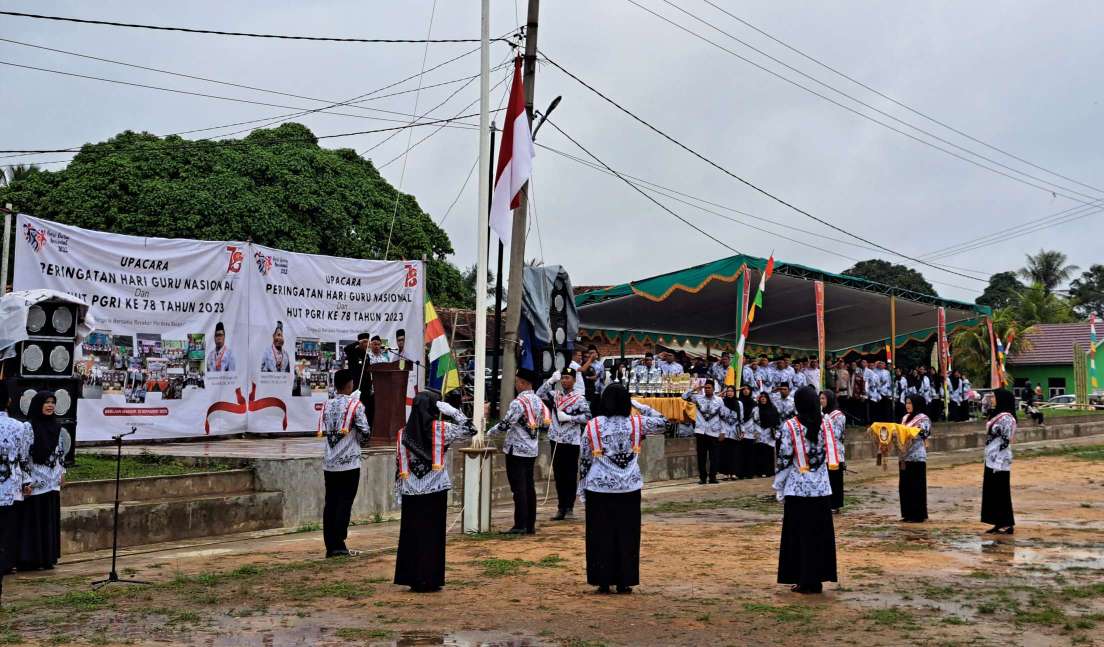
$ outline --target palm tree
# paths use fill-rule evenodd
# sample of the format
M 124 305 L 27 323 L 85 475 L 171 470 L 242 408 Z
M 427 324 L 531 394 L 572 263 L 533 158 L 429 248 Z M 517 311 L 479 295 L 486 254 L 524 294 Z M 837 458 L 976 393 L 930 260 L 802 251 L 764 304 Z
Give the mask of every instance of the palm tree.
M 953 334 L 952 343 L 953 367 L 962 370 L 975 385 L 989 384 L 990 374 L 990 347 L 988 329 L 984 322 L 975 326 L 958 330 Z M 1007 353 L 1015 351 L 1023 352 L 1032 349 L 1026 335 L 1034 329 L 1030 327 L 1024 328 L 1018 323 L 1010 308 L 994 311 L 992 318 L 995 333 L 1001 340 L 1007 340 L 1009 332 L 1015 331 L 1014 339 Z
M 1067 257 L 1064 253 L 1056 250 L 1041 250 L 1035 255 L 1026 255 L 1027 265 L 1019 271 L 1020 275 L 1031 282 L 1041 284 L 1048 295 L 1061 284 L 1068 280 L 1079 268 L 1074 265 L 1066 265 Z

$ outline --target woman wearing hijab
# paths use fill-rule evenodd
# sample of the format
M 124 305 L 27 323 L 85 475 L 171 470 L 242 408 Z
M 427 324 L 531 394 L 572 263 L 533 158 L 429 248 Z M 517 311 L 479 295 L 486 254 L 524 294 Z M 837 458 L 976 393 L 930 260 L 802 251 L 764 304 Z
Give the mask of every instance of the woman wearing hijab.
M 20 517 L 18 570 L 52 569 L 60 557 L 60 489 L 64 481 L 64 458 L 71 444 L 69 434 L 63 430 L 54 415 L 57 400 L 52 392 L 40 391 L 32 399 L 29 409 L 29 416 L 33 434 L 33 439 L 30 451 L 31 494 L 19 505 Z
M 752 396 L 752 386 L 748 384 L 743 384 L 740 390 L 739 401 L 741 413 L 738 430 L 739 461 L 737 465 L 737 476 L 741 479 L 756 477 L 755 459 L 757 450 L 756 434 L 753 417 L 757 406 L 755 400 Z
M 734 386 L 730 385 L 725 388 L 722 400 L 724 407 L 722 411 L 722 425 L 720 440 L 718 448 L 718 472 L 725 475 L 730 479 L 737 477 L 740 471 L 743 448 L 740 442 L 741 405 Z
M 394 584 L 410 586 L 414 592 L 432 592 L 444 586 L 447 500 L 451 482 L 447 469 L 447 455 L 449 444 L 474 435 L 475 431 L 464 414 L 449 404 L 442 402 L 437 391 L 427 390 L 418 393 L 412 405 L 411 414 L 397 441 L 396 494 L 402 508 Z M 451 418 L 453 422 L 443 421 L 443 415 Z
M 846 422 L 846 415 L 838 408 L 835 393 L 825 390 L 820 393 L 820 405 L 824 420 L 830 426 L 833 438 L 830 446 L 835 452 L 829 452 L 829 469 L 828 474 L 831 487 L 831 508 L 833 512 L 838 514 L 843 507 L 844 499 L 844 472 L 846 468 L 845 461 L 844 434 Z M 836 466 L 833 468 L 833 460 Z
M 994 391 L 995 404 L 989 413 L 982 494 L 981 517 L 982 522 L 994 526 L 986 533 L 1013 534 L 1015 524 L 1010 489 L 1010 470 L 1012 459 L 1011 445 L 1017 428 L 1018 420 L 1015 408 L 1015 397 L 1012 392 L 1002 388 Z
M 962 388 L 963 384 L 960 370 L 953 370 L 949 379 L 950 383 L 949 393 L 948 416 L 948 421 L 953 422 L 961 421 L 960 414 L 964 394 Z
M 630 399 L 628 391 L 620 383 L 606 386 L 601 396 L 602 416 L 594 417 L 585 427 L 580 455 L 580 477 L 578 487 L 581 499 L 586 502 L 586 543 L 587 583 L 598 587 L 598 593 L 610 593 L 610 586 L 616 586 L 617 593 L 632 593 L 632 587 L 639 583 L 639 570 L 642 475 L 637 461 L 644 435 L 664 433 L 667 419 L 656 410 Z M 631 414 L 634 406 L 642 415 Z
M 754 475 L 764 477 L 771 476 L 774 472 L 774 454 L 775 442 L 781 423 L 781 416 L 768 393 L 764 391 L 759 394 L 753 416 L 753 422 L 755 433 Z
M 822 593 L 824 581 L 837 582 L 835 540 L 830 498 L 832 490 L 829 480 L 828 459 L 832 429 L 823 423 L 819 398 L 815 387 L 807 386 L 799 389 L 795 396 L 796 417 L 787 420 L 782 425 L 776 464 L 777 470 L 773 486 L 778 499 L 784 503 L 777 582 L 781 584 L 791 584 L 794 592 L 808 594 Z
M 919 431 L 906 447 L 899 458 L 899 492 L 902 521 L 913 523 L 921 523 L 928 518 L 926 495 L 926 440 L 931 436 L 931 420 L 925 413 L 927 403 L 923 395 L 917 393 L 909 395 L 906 401 L 906 413 L 900 424 L 917 428 Z

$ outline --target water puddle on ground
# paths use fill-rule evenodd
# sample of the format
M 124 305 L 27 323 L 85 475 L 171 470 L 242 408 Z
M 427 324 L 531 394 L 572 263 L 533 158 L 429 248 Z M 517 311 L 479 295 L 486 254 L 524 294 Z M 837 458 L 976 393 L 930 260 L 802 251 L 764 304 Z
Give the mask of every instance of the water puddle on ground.
M 953 550 L 981 556 L 982 560 L 988 565 L 1000 565 L 1028 571 L 1037 570 L 1053 571 L 1104 570 L 1104 545 L 1100 546 L 1049 541 L 1017 540 L 1012 537 L 1003 537 L 999 539 L 978 539 L 958 540 L 952 543 Z
M 256 632 L 239 632 L 208 637 L 197 644 L 207 647 L 221 647 L 233 645 L 253 644 L 268 647 L 328 645 L 362 645 L 372 647 L 410 647 L 433 646 L 460 647 L 556 647 L 558 642 L 530 635 L 518 635 L 496 631 L 462 631 L 445 634 L 428 632 L 394 632 L 349 628 L 336 630 L 306 625 L 277 630 L 263 630 Z

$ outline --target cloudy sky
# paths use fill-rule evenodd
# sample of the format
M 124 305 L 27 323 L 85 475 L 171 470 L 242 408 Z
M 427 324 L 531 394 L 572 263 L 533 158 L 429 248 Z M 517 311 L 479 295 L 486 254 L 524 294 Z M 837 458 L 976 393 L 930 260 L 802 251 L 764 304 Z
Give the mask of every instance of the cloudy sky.
M 709 0 L 759 29 L 912 108 L 1002 151 L 997 151 L 902 108 L 772 41 L 702 0 L 545 0 L 538 39 L 542 52 L 647 120 L 738 175 L 840 228 L 916 258 L 1104 198 L 1104 157 L 1100 152 L 1104 4 L 1089 1 L 980 3 L 850 1 L 829 3 Z M 706 211 L 659 195 L 658 199 L 735 250 L 840 271 L 859 259 L 880 257 L 918 267 L 944 297 L 974 300 L 986 282 L 925 267 L 882 253 L 769 199 L 659 138 L 545 63 L 537 73 L 537 106 L 563 95 L 553 121 L 616 170 L 677 191 Z M 422 45 L 319 43 L 224 37 L 70 24 L 0 16 L 1 38 L 326 100 L 346 100 L 419 72 L 425 52 Z M 526 256 L 567 266 L 576 284 L 620 282 L 719 258 L 732 252 L 680 222 L 616 178 L 540 148 L 535 165 L 535 217 Z M 293 110 L 129 87 L 3 65 L 0 69 L 4 98 L 0 143 L 4 149 L 67 147 L 106 138 L 127 128 L 165 134 L 286 114 Z M 434 2 L 430 0 L 395 2 L 37 2 L 4 0 L 3 10 L 236 31 L 363 37 L 425 38 Z M 412 194 L 453 239 L 456 264 L 471 265 L 475 256 L 476 176 L 477 137 L 473 129 L 443 129 L 409 152 L 402 169 L 406 132 L 366 153 L 390 180 Z M 1041 248 L 1060 249 L 1083 268 L 1100 261 L 1101 215 L 1086 208 L 1040 224 L 1061 223 L 932 262 L 980 278 L 1022 265 L 1024 254 Z M 307 109 L 326 104 L 202 82 L 0 42 L 0 61 Z M 299 119 L 319 135 L 388 127 L 415 111 L 424 114 L 464 84 L 456 83 L 360 104 L 387 113 L 343 108 L 350 116 L 314 114 Z M 439 1 L 430 32 L 434 38 L 477 38 L 479 2 Z M 506 33 L 524 20 L 525 0 L 493 0 L 492 34 Z M 753 66 L 737 54 L 857 111 L 973 161 L 964 161 L 884 127 Z M 435 119 L 474 112 L 479 85 L 473 82 L 430 114 Z M 477 74 L 477 53 L 425 75 L 426 86 Z M 378 134 L 324 140 L 324 145 L 364 151 L 386 138 Z M 432 44 L 426 54 L 429 66 L 472 49 L 471 44 Z M 574 156 L 587 157 L 554 129 L 545 126 L 537 141 Z M 733 36 L 831 87 L 825 86 L 765 58 Z M 510 57 L 506 44 L 492 47 L 492 65 Z M 66 159 L 65 155 L 40 154 L 1 162 Z M 660 20 L 641 6 L 682 25 L 716 45 Z M 881 115 L 831 90 L 844 92 L 892 116 Z M 497 106 L 506 86 L 501 84 L 491 100 Z M 189 136 L 230 133 L 239 126 Z M 387 92 L 418 87 L 416 79 Z M 414 129 L 414 143 L 432 130 Z

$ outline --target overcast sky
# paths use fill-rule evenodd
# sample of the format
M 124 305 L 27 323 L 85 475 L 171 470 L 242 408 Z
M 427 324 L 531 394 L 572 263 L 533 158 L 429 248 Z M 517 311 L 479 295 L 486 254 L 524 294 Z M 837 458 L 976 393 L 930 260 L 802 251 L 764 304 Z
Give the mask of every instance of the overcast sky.
M 1097 2 L 748 2 L 712 0 L 755 26 L 886 94 L 991 145 L 1102 191 L 1060 179 L 942 128 L 818 67 L 699 0 L 677 0 L 677 5 L 795 67 L 904 120 L 1005 164 L 1062 186 L 1042 191 L 977 167 L 891 131 L 768 74 L 650 15 L 626 0 L 546 0 L 540 19 L 540 50 L 643 117 L 730 170 L 833 224 L 908 255 L 924 254 L 1073 207 L 1104 194 L 1104 158 L 1100 153 L 1104 4 Z M 0 16 L 4 38 L 324 99 L 346 100 L 420 71 L 423 45 L 317 43 L 210 36 L 70 24 Z M 564 95 L 553 120 L 613 168 L 755 217 L 709 208 L 828 250 L 814 249 L 660 197 L 676 212 L 742 252 L 839 271 L 866 257 L 911 262 L 830 239 L 849 239 L 753 191 L 651 133 L 546 64 L 536 76 L 537 106 Z M 618 179 L 538 149 L 533 190 L 540 231 L 531 230 L 526 255 L 565 265 L 576 284 L 617 283 L 712 260 L 732 253 L 661 210 Z M 163 134 L 289 113 L 285 109 L 218 101 L 0 66 L 4 103 L 0 149 L 53 148 L 103 140 L 127 128 Z M 430 0 L 394 2 L 7 2 L 2 9 L 99 19 L 228 30 L 336 36 L 424 38 L 433 4 Z M 444 223 L 462 267 L 475 258 L 476 174 L 461 189 L 478 153 L 476 131 L 446 128 L 410 152 L 402 185 L 437 222 L 460 195 Z M 981 276 L 1022 266 L 1025 252 L 1059 248 L 1082 268 L 1101 260 L 1101 215 L 1096 215 L 939 261 Z M 0 61 L 307 108 L 324 104 L 215 85 L 0 42 Z M 856 109 L 908 130 L 766 59 L 659 0 L 635 0 L 718 43 Z M 439 1 L 431 32 L 434 38 L 475 38 L 479 30 L 478 1 Z M 378 120 L 316 114 L 299 119 L 319 135 L 393 126 Z M 986 283 L 919 266 L 941 295 L 973 301 Z M 526 0 L 493 0 L 492 34 L 505 33 L 525 20 Z M 426 85 L 477 74 L 477 53 L 426 75 Z M 366 155 L 381 166 L 407 149 L 404 132 Z M 479 96 L 474 82 L 432 115 L 453 117 Z M 403 113 L 414 111 L 415 94 L 409 93 L 363 105 Z M 364 150 L 384 139 L 379 134 L 324 140 L 323 145 Z M 473 48 L 471 44 L 432 44 L 427 54 L 430 65 Z M 574 155 L 586 156 L 551 128 L 543 128 L 537 141 Z M 422 91 L 417 110 L 423 114 L 460 85 L 456 84 Z M 399 185 L 402 159 L 382 169 L 391 183 Z M 509 57 L 506 45 L 492 46 L 492 65 Z M 2 162 L 65 159 L 65 155 L 41 154 Z M 797 233 L 759 218 L 814 232 Z M 414 129 L 415 142 L 431 130 Z M 491 98 L 498 106 L 505 84 Z

